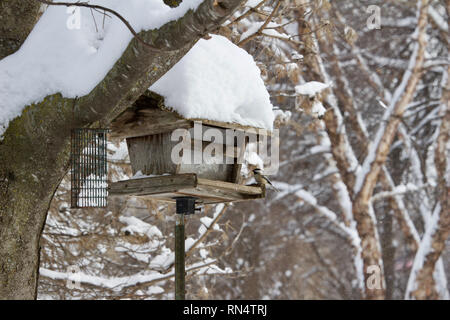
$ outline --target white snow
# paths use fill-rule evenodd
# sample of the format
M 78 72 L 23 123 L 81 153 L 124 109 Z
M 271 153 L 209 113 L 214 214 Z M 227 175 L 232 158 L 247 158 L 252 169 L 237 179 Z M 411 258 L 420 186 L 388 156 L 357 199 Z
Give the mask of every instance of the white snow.
M 126 142 L 122 140 L 117 148 L 113 143 L 109 142 L 108 142 L 107 146 L 108 152 L 108 161 L 119 163 L 122 162 L 129 161 L 128 151 Z
M 152 174 L 148 175 L 144 175 L 140 169 L 139 171 L 135 172 L 137 173 L 130 178 L 133 179 L 141 179 L 146 178 L 159 177 L 163 176 L 172 175 L 169 173 L 164 173 L 160 175 L 156 175 Z
M 417 287 L 417 277 L 418 273 L 422 268 L 424 264 L 427 255 L 434 251 L 432 244 L 433 237 L 438 227 L 440 216 L 440 204 L 438 204 L 435 209 L 435 211 L 430 218 L 430 220 L 427 225 L 425 233 L 422 239 L 418 250 L 415 257 L 413 266 L 408 280 L 406 292 L 405 296 L 406 300 L 411 298 L 411 294 Z
M 159 294 L 164 293 L 164 289 L 158 286 L 150 286 L 147 291 L 147 294 Z
M 199 219 L 201 220 L 202 226 L 206 228 L 210 228 L 211 224 L 213 223 L 214 219 L 206 216 Z M 215 224 L 213 228 L 214 228 L 214 230 L 220 231 L 220 228 L 218 224 Z M 199 230 L 199 233 L 201 234 L 205 233 Z
M 314 206 L 317 204 L 317 200 L 316 199 L 312 194 L 305 190 L 300 190 L 295 193 L 301 200 L 302 200 L 313 206 Z
M 144 234 L 148 236 L 149 238 L 158 237 L 162 238 L 162 234 L 160 230 L 155 226 L 149 224 L 135 217 L 131 216 L 128 217 L 122 216 L 120 218 L 119 216 L 119 221 L 127 225 L 127 227 L 122 228 L 122 231 L 127 231 L 131 233 L 132 234 L 136 233 L 140 234 Z
M 279 26 L 281 25 L 271 22 L 265 26 L 261 33 L 264 35 L 272 36 L 281 38 L 285 39 L 289 39 L 289 37 L 287 34 L 278 32 L 275 28 L 281 27 Z M 263 21 L 261 22 L 254 22 L 250 24 L 248 30 L 241 34 L 240 41 L 242 41 L 256 33 L 262 27 L 265 22 Z
M 288 121 L 292 118 L 292 113 L 289 111 L 287 111 L 279 109 L 276 109 L 272 112 L 274 112 L 275 119 L 282 122 L 282 123 L 286 123 Z
M 319 101 L 314 101 L 311 111 L 313 115 L 319 116 L 323 116 L 325 114 L 326 110 L 322 103 Z
M 185 240 L 185 250 L 188 251 L 196 242 L 194 238 L 190 237 Z
M 428 8 L 428 13 L 431 18 L 432 18 L 433 22 L 437 25 L 439 29 L 445 32 L 448 32 L 448 24 L 445 20 L 442 15 L 441 16 L 437 10 L 436 10 L 430 5 Z
M 312 81 L 301 85 L 297 85 L 295 88 L 296 93 L 301 95 L 305 95 L 310 97 L 314 97 L 317 94 L 326 89 L 330 87 L 330 84 L 326 84 L 321 82 L 316 81 Z
M 297 52 L 293 52 L 291 55 L 291 58 L 294 60 L 301 60 L 305 57 Z
M 82 284 L 90 284 L 103 287 L 112 289 L 116 291 L 120 291 L 124 286 L 132 286 L 140 283 L 162 279 L 167 278 L 167 275 L 162 274 L 155 272 L 140 273 L 129 276 L 104 278 L 104 277 L 90 275 L 82 272 L 75 273 L 75 274 L 67 272 L 62 272 L 51 270 L 44 268 L 40 268 L 39 271 L 40 275 L 46 277 L 53 279 L 66 280 L 70 280 L 79 282 Z M 174 273 L 173 272 L 168 274 L 170 275 Z
M 217 222 L 219 214 L 221 213 L 224 207 L 224 203 L 220 203 L 222 204 L 217 205 L 214 210 L 213 217 L 203 216 L 205 217 L 200 218 L 200 222 L 202 223 L 198 229 L 199 237 L 200 238 L 206 233 L 209 228 L 213 225 L 213 230 L 219 231 L 223 231 Z
M 65 97 L 72 98 L 87 95 L 105 76 L 122 54 L 133 37 L 131 33 L 117 17 L 105 18 L 105 24 L 103 29 L 103 15 L 94 11 L 95 22 L 89 9 L 81 7 L 80 16 L 80 29 L 68 29 L 67 22 L 71 17 L 67 12 L 67 8 L 60 6 L 51 6 L 44 13 L 20 49 L 15 53 L 5 58 L 0 61 L 0 135 L 4 133 L 9 121 L 20 115 L 24 106 L 42 101 L 48 95 L 60 93 Z M 203 0 L 184 0 L 178 8 L 171 8 L 163 3 L 163 0 L 96 0 L 89 3 L 106 6 L 118 12 L 132 25 L 136 32 L 157 28 L 168 22 L 183 16 L 189 9 L 195 9 Z M 72 3 L 77 0 L 67 0 Z
M 260 3 L 263 1 L 261 0 L 248 0 L 245 5 L 246 7 L 250 7 L 254 8 L 255 7 Z
M 170 70 L 149 89 L 165 97 L 166 106 L 171 107 L 185 118 L 204 119 L 235 123 L 263 128 L 271 130 L 273 127 L 274 115 L 268 92 L 260 75 L 260 71 L 253 59 L 248 53 L 234 44 L 224 37 L 213 34 L 210 40 L 202 39 Z
M 162 253 L 153 258 L 149 264 L 150 268 L 157 270 L 165 270 L 169 268 L 174 262 L 175 258 L 174 254 L 171 250 L 167 248 L 163 248 Z

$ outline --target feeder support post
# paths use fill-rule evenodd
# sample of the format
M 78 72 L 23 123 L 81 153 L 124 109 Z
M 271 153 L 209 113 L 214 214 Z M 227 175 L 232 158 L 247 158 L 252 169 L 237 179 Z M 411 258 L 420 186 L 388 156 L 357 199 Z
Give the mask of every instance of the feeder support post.
M 184 214 L 176 214 L 175 237 L 175 300 L 185 300 L 185 231 Z
M 200 210 L 201 209 L 196 208 L 196 198 L 187 196 L 182 197 L 175 197 L 176 203 L 176 214 L 175 237 L 175 300 L 185 300 L 185 215 L 191 215 Z

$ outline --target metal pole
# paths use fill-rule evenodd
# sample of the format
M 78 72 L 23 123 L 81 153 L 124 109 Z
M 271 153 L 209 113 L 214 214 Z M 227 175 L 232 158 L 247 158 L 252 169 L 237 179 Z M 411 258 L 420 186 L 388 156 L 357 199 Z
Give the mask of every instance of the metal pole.
M 185 231 L 184 214 L 176 214 L 175 237 L 175 300 L 185 300 Z

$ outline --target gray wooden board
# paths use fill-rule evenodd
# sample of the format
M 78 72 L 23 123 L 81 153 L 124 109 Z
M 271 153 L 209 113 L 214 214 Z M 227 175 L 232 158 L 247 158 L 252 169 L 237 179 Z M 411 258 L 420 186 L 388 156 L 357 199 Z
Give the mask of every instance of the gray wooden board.
M 170 175 L 127 180 L 112 183 L 109 188 L 109 194 L 112 196 L 124 195 L 137 196 L 148 196 L 156 200 L 169 201 L 173 201 L 174 196 L 187 195 L 197 197 L 201 201 L 205 203 L 215 203 L 241 201 L 264 198 L 264 191 L 261 187 L 240 185 L 232 183 L 205 179 L 199 179 L 196 174 L 178 174 L 174 175 Z
M 175 142 L 172 142 L 170 138 L 170 133 L 162 133 L 147 136 L 128 138 L 127 141 L 128 151 L 132 168 L 133 174 L 136 174 L 139 170 L 144 175 L 161 175 L 166 173 L 175 174 L 178 166 L 172 161 L 171 157 L 172 147 Z

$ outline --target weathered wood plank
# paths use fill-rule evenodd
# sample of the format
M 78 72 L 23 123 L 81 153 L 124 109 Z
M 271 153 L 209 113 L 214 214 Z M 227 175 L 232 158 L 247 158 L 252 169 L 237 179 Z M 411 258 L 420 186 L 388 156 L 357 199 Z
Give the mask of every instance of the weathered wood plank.
M 204 186 L 226 190 L 234 191 L 245 194 L 251 195 L 255 195 L 262 194 L 262 188 L 257 186 L 251 186 L 241 185 L 233 183 L 227 182 L 204 179 L 199 178 L 198 181 L 198 185 L 203 187 Z
M 220 180 L 225 181 L 231 181 L 232 167 L 234 165 L 218 164 L 181 164 L 180 166 L 179 173 L 196 173 L 199 178 L 208 179 Z
M 176 175 L 171 175 L 121 181 L 111 184 L 109 191 L 110 195 L 123 195 L 146 196 L 159 200 L 173 202 L 173 197 L 186 195 L 196 197 L 204 203 L 215 203 L 241 201 L 264 198 L 264 190 L 256 186 L 247 186 L 226 182 L 204 179 L 200 179 L 194 174 L 178 174 Z
M 137 196 L 144 198 L 166 203 L 174 203 L 176 202 L 175 197 L 186 196 L 191 196 L 195 197 L 197 196 L 194 192 L 194 194 L 187 192 L 176 192 L 178 193 L 173 193 L 157 195 L 147 195 Z M 228 201 L 221 198 L 204 197 L 202 198 L 198 198 L 198 202 L 204 204 L 215 204 L 229 202 L 235 202 L 233 201 Z
M 197 188 L 193 189 L 185 189 L 181 191 L 178 192 L 178 196 L 189 196 L 197 198 L 203 203 L 217 203 L 232 202 L 236 200 L 233 198 L 227 197 L 223 195 L 215 193 L 211 193 L 201 189 Z
M 221 128 L 231 129 L 243 131 L 247 131 L 254 132 L 258 134 L 270 136 L 272 135 L 272 132 L 266 129 L 258 128 L 250 126 L 242 125 L 237 123 L 233 123 L 217 121 L 205 119 L 196 118 L 192 118 L 188 120 L 202 122 L 202 124 L 207 125 L 214 127 Z
M 231 178 L 231 182 L 238 184 L 242 183 L 243 178 L 241 173 L 242 165 L 244 162 L 245 153 L 249 140 L 246 136 L 243 142 L 243 145 L 239 146 L 237 146 L 237 151 L 236 156 L 235 163 L 233 166 L 233 170 Z
M 139 170 L 145 175 L 161 175 L 166 173 L 175 174 L 178 166 L 172 161 L 171 156 L 172 149 L 176 142 L 171 141 L 170 133 L 161 133 L 148 136 L 127 138 L 128 151 L 132 168 L 133 174 L 136 174 Z
M 194 189 L 186 189 L 179 192 L 181 194 L 185 195 L 189 195 L 205 200 L 209 200 L 211 199 L 223 202 L 231 202 L 238 201 L 246 199 L 245 195 L 233 191 L 223 190 L 213 188 L 206 186 L 202 187 L 198 186 Z
M 112 122 L 110 127 L 111 131 L 110 135 L 112 139 L 121 139 L 129 137 L 137 137 L 166 132 L 170 132 L 176 129 L 181 128 L 190 129 L 194 123 L 192 121 L 181 118 L 175 113 L 154 107 L 140 109 L 136 107 L 132 107 L 120 115 Z
M 177 191 L 188 188 L 195 188 L 197 185 L 197 176 L 194 174 L 179 174 L 175 175 L 171 175 L 127 180 L 112 183 L 109 188 L 109 195 L 140 195 L 157 194 L 177 192 Z

